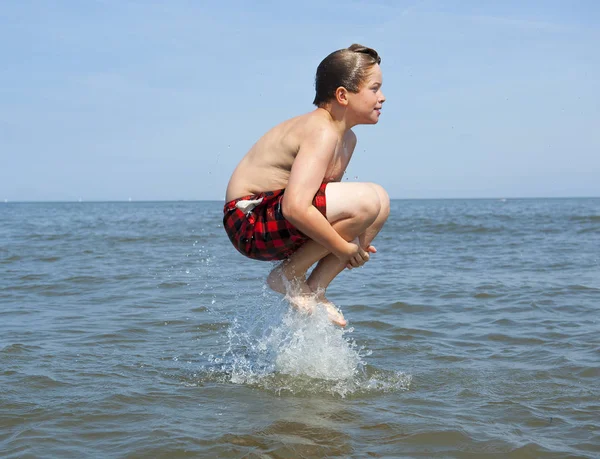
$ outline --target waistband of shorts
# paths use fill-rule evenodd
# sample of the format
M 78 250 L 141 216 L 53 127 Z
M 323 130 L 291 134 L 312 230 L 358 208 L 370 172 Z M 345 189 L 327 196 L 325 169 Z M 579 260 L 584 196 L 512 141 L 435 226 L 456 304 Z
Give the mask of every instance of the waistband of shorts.
M 224 212 L 232 211 L 236 209 L 236 205 L 239 201 L 246 200 L 255 200 L 263 198 L 277 197 L 285 192 L 285 189 L 275 190 L 276 191 L 263 192 L 253 195 L 249 195 L 238 198 L 225 203 L 224 208 Z M 320 186 L 317 194 L 321 193 L 324 194 L 326 186 L 330 182 L 323 182 Z
M 252 200 L 263 199 L 263 205 L 270 200 L 276 198 L 284 193 L 285 189 L 279 189 L 281 190 L 270 191 L 258 193 L 254 195 L 249 195 L 238 198 L 228 202 L 224 206 L 224 212 L 230 211 L 236 209 L 236 205 L 239 201 L 246 200 Z
M 251 200 L 260 199 L 259 195 L 247 195 L 249 196 L 244 196 L 225 203 L 224 207 L 224 211 L 230 211 L 236 209 L 236 206 L 237 202 L 244 200 Z

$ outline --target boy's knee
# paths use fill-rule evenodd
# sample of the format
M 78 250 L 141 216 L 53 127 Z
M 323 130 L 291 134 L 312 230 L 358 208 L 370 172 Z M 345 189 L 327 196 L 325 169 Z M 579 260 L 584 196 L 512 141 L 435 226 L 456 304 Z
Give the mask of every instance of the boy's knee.
M 380 185 L 373 183 L 370 184 L 375 191 L 378 197 L 380 205 L 379 218 L 387 219 L 389 215 L 390 211 L 390 199 L 388 194 L 384 188 Z
M 361 191 L 355 198 L 355 208 L 358 217 L 371 223 L 377 218 L 381 210 L 381 200 L 377 192 L 374 188 L 369 186 L 370 187 L 364 187 Z

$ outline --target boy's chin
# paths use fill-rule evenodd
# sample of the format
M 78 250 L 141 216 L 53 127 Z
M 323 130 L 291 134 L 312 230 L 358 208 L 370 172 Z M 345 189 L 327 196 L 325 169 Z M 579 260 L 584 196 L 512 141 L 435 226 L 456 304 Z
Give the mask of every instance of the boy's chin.
M 379 113 L 375 113 L 370 117 L 371 121 L 371 124 L 376 124 L 378 123 L 380 118 L 380 114 Z
M 379 116 L 377 115 L 373 115 L 375 116 L 369 116 L 364 118 L 359 124 L 363 124 L 367 125 L 376 124 L 379 122 Z

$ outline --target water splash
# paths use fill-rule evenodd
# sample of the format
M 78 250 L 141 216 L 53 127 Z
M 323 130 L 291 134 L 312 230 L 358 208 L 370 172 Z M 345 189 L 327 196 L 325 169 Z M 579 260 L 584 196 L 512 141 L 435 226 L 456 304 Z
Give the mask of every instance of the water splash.
M 283 314 L 281 301 L 271 304 L 267 301 L 252 321 L 233 321 L 227 332 L 227 350 L 220 356 L 209 356 L 207 370 L 204 374 L 206 380 L 245 385 L 281 393 L 287 392 L 297 394 L 329 393 L 343 397 L 358 393 L 376 393 L 406 390 L 410 387 L 412 377 L 401 372 L 380 370 L 367 365 L 366 358 L 372 353 L 359 345 L 350 337 L 354 329 L 342 329 L 330 323 L 325 309 L 319 306 L 311 315 L 290 308 Z
M 340 329 L 329 322 L 326 311 L 321 307 L 317 307 L 316 311 L 310 315 L 289 311 L 284 317 L 281 326 L 275 327 L 272 333 L 259 342 L 263 349 L 273 349 L 275 356 L 275 369 L 280 373 L 293 376 L 307 376 L 311 378 L 327 380 L 336 380 L 352 378 L 361 373 L 365 364 L 362 357 L 364 350 L 356 346 L 355 342 L 346 337 L 353 331 Z

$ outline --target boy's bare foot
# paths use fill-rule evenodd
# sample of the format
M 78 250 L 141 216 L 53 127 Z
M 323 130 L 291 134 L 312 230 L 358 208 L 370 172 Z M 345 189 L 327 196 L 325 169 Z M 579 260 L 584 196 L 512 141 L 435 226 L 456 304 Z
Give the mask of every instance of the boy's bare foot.
M 328 300 L 324 302 L 317 299 L 314 294 L 309 295 L 303 295 L 291 296 L 287 295 L 286 298 L 290 303 L 294 307 L 300 311 L 310 314 L 313 313 L 318 305 L 322 305 L 325 309 L 329 320 L 336 325 L 343 327 L 347 326 L 347 322 L 339 309 L 332 303 Z
M 317 302 L 314 295 L 298 295 L 294 296 L 286 295 L 285 299 L 294 307 L 298 310 L 308 314 L 312 314 L 317 306 Z
M 274 291 L 285 295 L 290 285 L 290 282 L 285 276 L 282 269 L 282 265 L 280 264 L 273 269 L 269 274 L 266 281 L 268 286 Z
M 292 272 L 288 274 L 284 262 L 273 269 L 267 277 L 267 285 L 273 290 L 282 294 L 291 296 L 306 295 L 315 295 L 307 284 L 305 277 L 295 277 Z
M 342 327 L 346 326 L 347 322 L 339 308 L 324 296 L 324 294 L 319 294 L 317 297 L 317 302 L 325 307 L 328 314 L 329 319 L 334 323 Z
M 284 294 L 292 306 L 301 311 L 309 313 L 313 313 L 318 303 L 322 304 L 327 312 L 329 320 L 333 323 L 342 327 L 346 326 L 347 322 L 343 315 L 335 305 L 325 298 L 324 294 L 316 295 L 307 284 L 305 278 L 299 278 L 286 273 L 285 264 L 280 264 L 271 271 L 267 278 L 267 285 L 273 290 L 279 293 Z
M 329 302 L 327 303 L 318 303 L 323 305 L 326 309 L 328 316 L 329 320 L 333 323 L 339 326 L 344 327 L 348 324 L 342 313 L 333 303 Z

